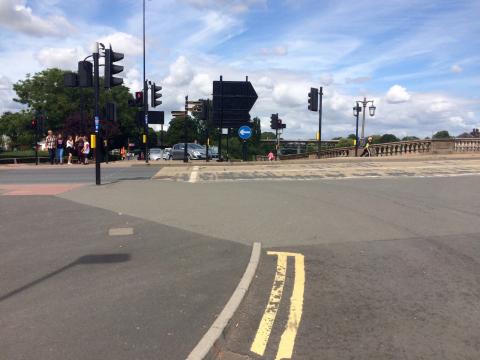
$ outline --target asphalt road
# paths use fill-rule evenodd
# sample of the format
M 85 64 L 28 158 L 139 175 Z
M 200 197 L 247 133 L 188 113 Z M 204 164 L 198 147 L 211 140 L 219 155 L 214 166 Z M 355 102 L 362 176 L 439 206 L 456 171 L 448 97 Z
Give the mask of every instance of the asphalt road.
M 479 359 L 480 352 L 480 176 L 450 177 L 417 177 L 297 181 L 263 181 L 196 183 L 153 181 L 137 182 L 137 192 L 128 195 L 128 182 L 109 185 L 102 189 L 81 188 L 62 195 L 69 199 L 102 207 L 119 209 L 123 212 L 187 230 L 248 245 L 255 241 L 261 241 L 265 248 L 258 273 L 245 301 L 228 331 L 218 359 L 282 359 L 278 355 L 279 349 L 292 349 L 291 359 Z M 304 276 L 290 255 L 284 281 L 276 279 L 282 267 L 278 267 L 277 255 L 267 254 L 271 250 L 304 255 Z M 251 349 L 258 333 L 269 334 L 263 354 L 259 355 Z M 283 296 L 278 295 L 279 284 L 283 284 Z M 300 318 L 298 311 L 300 302 L 304 308 Z M 271 322 L 272 310 L 276 308 L 275 320 Z M 298 301 L 302 280 L 304 288 Z
M 41 168 L 3 169 L 0 170 L 0 184 L 27 184 L 78 183 L 95 184 L 95 168 L 93 164 L 83 167 L 68 167 L 67 165 L 41 166 Z M 109 167 L 102 165 L 101 172 L 102 183 L 109 183 L 124 180 L 141 180 L 150 179 L 159 170 L 158 166 Z
M 480 176 L 464 173 L 458 176 L 453 165 L 447 172 L 430 168 L 427 177 L 416 177 L 413 172 L 403 176 L 376 173 L 374 178 L 289 179 L 261 174 L 261 182 L 249 174 L 249 180 L 236 182 L 198 176 L 199 182 L 188 183 L 191 173 L 174 181 L 153 180 L 115 181 L 100 187 L 84 186 L 60 195 L 61 199 L 46 197 L 0 197 L 2 237 L 0 250 L 5 260 L 0 263 L 2 298 L 0 302 L 0 348 L 19 358 L 37 358 L 180 359 L 188 353 L 211 323 L 232 292 L 246 265 L 251 243 L 261 240 L 264 248 L 259 268 L 247 296 L 225 334 L 217 358 L 226 360 L 269 359 L 480 359 Z M 107 236 L 111 227 L 134 227 L 134 235 L 123 237 Z M 26 213 L 36 219 L 27 233 L 23 219 Z M 362 164 L 358 167 L 370 172 L 369 166 Z M 36 234 L 51 234 L 44 239 Z M 462 164 L 466 172 L 470 165 Z
M 2 196 L 0 200 L 0 359 L 10 360 L 67 359 L 185 359 L 218 315 L 234 290 L 248 262 L 251 249 L 243 245 L 208 237 L 116 213 L 73 203 L 56 197 L 36 196 Z M 130 228 L 133 235 L 109 236 L 110 231 L 128 233 Z

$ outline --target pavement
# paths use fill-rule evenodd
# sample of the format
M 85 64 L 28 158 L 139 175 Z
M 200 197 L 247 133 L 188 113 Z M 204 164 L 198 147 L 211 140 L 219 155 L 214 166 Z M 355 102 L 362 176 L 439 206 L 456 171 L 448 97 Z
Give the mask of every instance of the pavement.
M 203 167 L 200 163 L 176 171 L 176 176 L 164 177 L 166 167 L 156 168 L 150 179 L 112 181 L 101 186 L 86 184 L 59 192 L 56 196 L 0 196 L 2 241 L 0 250 L 6 259 L 0 265 L 3 299 L 0 303 L 1 349 L 7 349 L 8 359 L 53 358 L 93 358 L 184 359 L 227 302 L 244 271 L 253 242 L 262 241 L 261 261 L 248 293 L 216 347 L 215 359 L 237 360 L 266 359 L 480 359 L 480 159 L 420 159 L 411 160 L 323 162 L 257 165 L 248 169 L 245 165 Z M 22 214 L 36 214 L 32 231 L 23 231 Z M 125 232 L 133 227 L 133 235 L 111 236 L 112 232 Z M 38 233 L 50 234 L 39 244 Z M 73 234 L 86 234 L 80 242 Z M 0 193 L 6 191 L 0 176 Z

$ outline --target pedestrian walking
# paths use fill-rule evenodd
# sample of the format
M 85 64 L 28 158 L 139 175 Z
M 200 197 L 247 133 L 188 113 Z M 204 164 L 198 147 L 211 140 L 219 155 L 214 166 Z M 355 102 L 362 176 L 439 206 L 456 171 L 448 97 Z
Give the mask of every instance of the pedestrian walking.
M 267 156 L 269 161 L 273 161 L 275 157 L 272 151 L 270 151 Z
M 45 145 L 48 151 L 49 155 L 49 160 L 52 165 L 54 164 L 56 147 L 56 139 L 54 135 L 53 134 L 52 130 L 48 130 L 48 134 L 45 140 Z
M 124 146 L 123 145 L 120 151 L 121 159 L 124 160 L 125 160 L 126 156 L 126 150 Z
M 75 142 L 76 146 L 76 150 L 77 154 L 78 164 L 83 164 L 84 162 L 84 158 L 83 151 L 84 143 L 83 136 L 77 136 Z
M 87 137 L 84 137 L 83 148 L 82 150 L 84 159 L 84 165 L 87 165 L 88 163 L 88 158 L 90 151 L 90 144 L 88 141 Z
M 68 155 L 68 159 L 67 161 L 68 165 L 71 165 L 72 163 L 72 159 L 74 151 L 74 144 L 73 137 L 69 135 L 66 144 L 66 150 Z
M 361 157 L 366 156 L 370 157 L 371 155 L 370 151 L 370 147 L 373 141 L 373 139 L 372 137 L 368 137 L 368 139 L 365 145 L 363 152 L 362 151 Z
M 63 160 L 64 146 L 65 146 L 63 137 L 61 133 L 60 132 L 57 136 L 56 141 L 56 153 L 57 163 L 62 164 L 63 164 Z

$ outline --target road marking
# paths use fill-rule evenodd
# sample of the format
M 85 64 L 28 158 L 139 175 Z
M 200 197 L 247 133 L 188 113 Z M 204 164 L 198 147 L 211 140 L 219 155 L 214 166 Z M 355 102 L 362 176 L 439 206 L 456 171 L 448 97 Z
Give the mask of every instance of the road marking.
M 304 256 L 300 254 L 295 254 L 295 279 L 293 291 L 290 301 L 290 309 L 288 322 L 281 338 L 277 354 L 275 360 L 287 359 L 291 359 L 298 329 L 301 320 L 303 309 L 303 303 L 305 280 Z
M 196 183 L 198 178 L 198 172 L 199 168 L 198 166 L 194 166 L 192 171 L 190 175 L 189 182 L 192 183 Z
M 277 268 L 269 300 L 263 316 L 259 325 L 256 336 L 250 350 L 258 355 L 263 356 L 277 313 L 280 303 L 283 291 L 287 266 L 287 256 L 282 254 L 278 254 L 277 263 Z M 269 251 L 268 255 L 272 255 Z
M 129 227 L 125 228 L 110 228 L 108 232 L 109 236 L 124 236 L 133 235 L 133 229 L 132 227 Z
M 263 356 L 270 336 L 282 297 L 286 274 L 287 264 L 287 257 L 295 257 L 295 273 L 293 290 L 290 302 L 288 321 L 284 331 L 281 337 L 277 353 L 275 360 L 291 359 L 298 329 L 301 320 L 303 309 L 303 303 L 305 280 L 304 258 L 303 254 L 286 252 L 278 252 L 268 251 L 267 255 L 277 255 L 277 269 L 269 300 L 250 350 L 258 355 Z

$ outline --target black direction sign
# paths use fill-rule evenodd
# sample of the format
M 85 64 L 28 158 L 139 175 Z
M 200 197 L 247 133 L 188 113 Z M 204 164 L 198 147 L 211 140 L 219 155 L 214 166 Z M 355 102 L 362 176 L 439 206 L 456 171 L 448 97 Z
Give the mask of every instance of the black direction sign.
M 213 81 L 213 124 L 218 127 L 230 127 L 235 128 L 247 124 L 250 120 L 250 116 L 249 112 L 257 100 L 258 96 L 250 81 Z
M 164 123 L 164 111 L 149 111 L 148 114 L 148 120 L 149 124 L 158 124 L 163 125 Z

